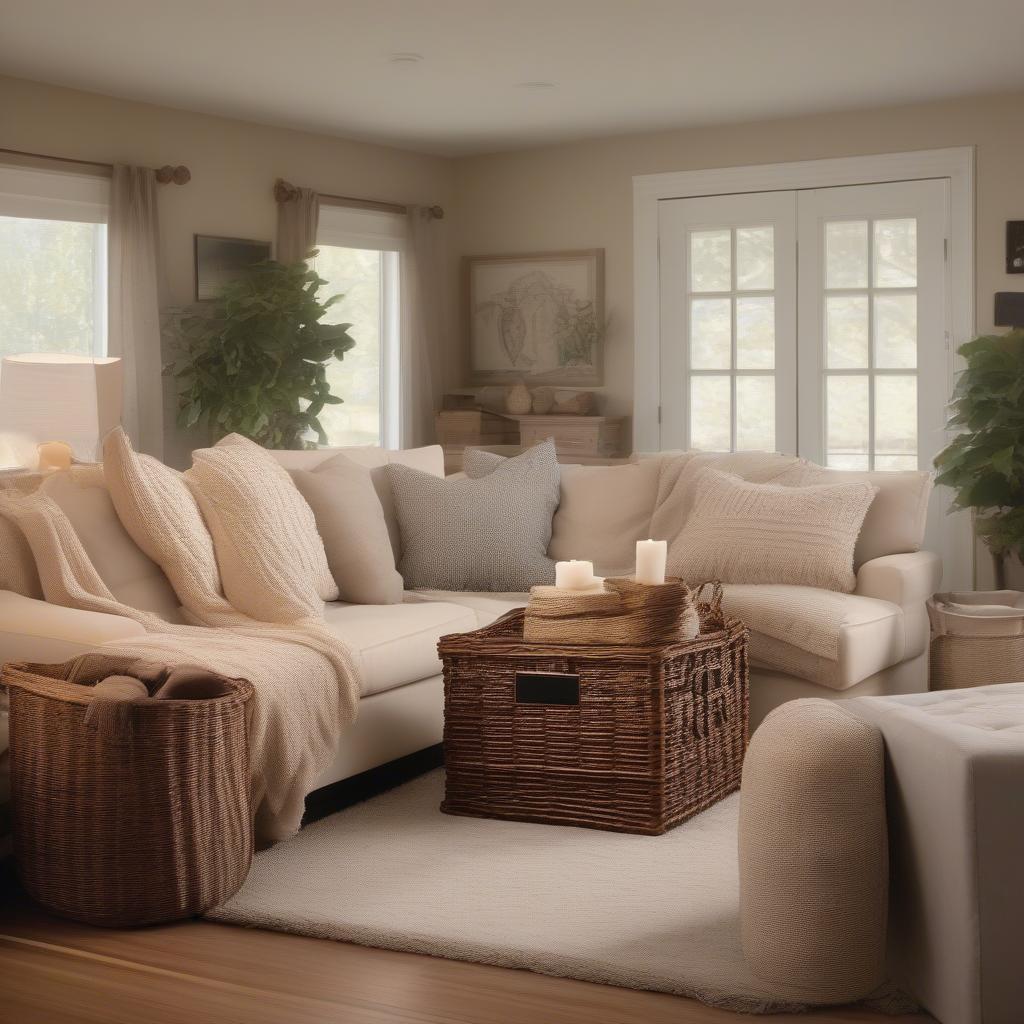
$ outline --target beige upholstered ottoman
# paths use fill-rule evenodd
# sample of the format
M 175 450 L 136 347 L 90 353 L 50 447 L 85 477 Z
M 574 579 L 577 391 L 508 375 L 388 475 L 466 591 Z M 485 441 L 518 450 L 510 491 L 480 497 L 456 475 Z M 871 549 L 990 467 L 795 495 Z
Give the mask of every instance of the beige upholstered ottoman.
M 753 736 L 743 768 L 739 830 L 740 896 L 742 949 L 752 971 L 782 996 L 809 1003 L 842 1003 L 870 995 L 885 980 L 885 939 L 888 868 L 886 837 L 883 749 L 880 731 L 843 709 L 842 703 L 818 698 L 788 702 L 770 713 Z
M 889 976 L 944 1024 L 1020 1024 L 1024 1019 L 1024 682 L 902 696 L 853 698 L 839 704 L 879 729 L 884 739 L 888 777 L 888 813 L 893 854 L 888 959 Z

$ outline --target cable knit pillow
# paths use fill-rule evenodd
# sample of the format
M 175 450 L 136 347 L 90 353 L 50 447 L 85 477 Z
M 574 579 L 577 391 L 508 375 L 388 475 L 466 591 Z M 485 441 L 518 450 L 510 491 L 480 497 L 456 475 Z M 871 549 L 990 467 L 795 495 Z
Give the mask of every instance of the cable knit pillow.
M 236 610 L 266 622 L 285 622 L 307 617 L 323 617 L 323 601 L 337 600 L 339 590 L 331 574 L 312 511 L 287 472 L 266 450 L 238 434 L 231 434 L 212 448 L 193 451 L 193 467 L 183 475 L 198 503 L 212 538 L 225 595 Z
M 729 583 L 791 584 L 851 593 L 856 582 L 853 564 L 854 549 L 861 526 L 878 488 L 866 482 L 844 483 L 799 488 L 747 482 L 717 470 L 707 470 L 702 476 L 700 490 L 684 526 L 669 548 L 668 571 L 692 584 L 712 578 Z
M 559 471 L 554 444 L 549 440 L 502 464 L 482 479 L 456 478 L 441 479 L 395 463 L 388 466 L 402 538 L 402 559 L 399 567 L 407 587 L 460 591 L 522 592 L 534 585 L 554 583 L 554 562 L 546 553 L 551 538 L 552 516 L 559 503 Z
M 290 470 L 292 479 L 313 512 L 324 547 L 329 567 L 343 601 L 359 604 L 381 605 L 401 603 L 403 599 L 403 581 L 396 569 L 394 555 L 382 505 L 369 470 L 341 453 L 309 470 Z

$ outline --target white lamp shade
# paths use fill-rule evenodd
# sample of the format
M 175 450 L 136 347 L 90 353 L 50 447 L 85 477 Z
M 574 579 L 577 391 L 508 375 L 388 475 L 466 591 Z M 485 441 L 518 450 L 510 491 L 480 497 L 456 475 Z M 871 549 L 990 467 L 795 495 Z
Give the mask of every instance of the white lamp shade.
M 97 461 L 102 437 L 121 422 L 123 369 L 120 358 L 99 358 L 43 353 L 31 353 L 4 357 L 0 366 L 0 433 L 9 432 L 29 438 L 36 443 L 61 440 L 71 446 L 76 459 L 85 462 Z

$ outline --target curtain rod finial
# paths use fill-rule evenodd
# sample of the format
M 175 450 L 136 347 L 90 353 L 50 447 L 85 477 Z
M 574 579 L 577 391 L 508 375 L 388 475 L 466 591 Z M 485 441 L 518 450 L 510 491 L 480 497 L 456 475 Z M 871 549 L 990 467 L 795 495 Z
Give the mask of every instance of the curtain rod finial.
M 180 185 L 184 185 L 191 180 L 191 173 L 188 167 L 181 165 L 175 166 L 166 165 L 156 170 L 155 175 L 157 182 L 163 184 L 172 183 Z
M 434 219 L 438 219 L 439 220 L 444 218 L 445 214 L 443 207 L 437 205 L 429 207 L 428 211 L 430 216 Z

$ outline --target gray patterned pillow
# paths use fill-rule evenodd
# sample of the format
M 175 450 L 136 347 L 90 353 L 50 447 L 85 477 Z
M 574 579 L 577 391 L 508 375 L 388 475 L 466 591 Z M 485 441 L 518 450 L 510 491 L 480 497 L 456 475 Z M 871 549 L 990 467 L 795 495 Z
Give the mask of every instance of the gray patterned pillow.
M 439 478 L 395 463 L 388 466 L 402 538 L 402 557 L 399 568 L 407 587 L 461 591 L 524 592 L 534 585 L 554 583 L 554 562 L 545 554 L 551 538 L 552 518 L 559 501 L 559 469 L 553 442 L 547 441 L 514 458 L 509 459 L 484 479 Z

